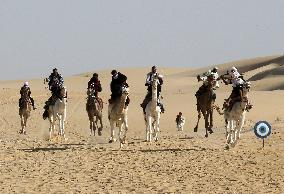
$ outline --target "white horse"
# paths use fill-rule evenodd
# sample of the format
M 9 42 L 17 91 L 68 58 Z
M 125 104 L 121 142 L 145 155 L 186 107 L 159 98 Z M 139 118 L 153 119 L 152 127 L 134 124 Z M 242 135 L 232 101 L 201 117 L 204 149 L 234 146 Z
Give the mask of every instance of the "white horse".
M 245 121 L 246 110 L 248 103 L 248 93 L 250 90 L 250 86 L 251 88 L 250 82 L 246 82 L 243 86 L 243 93 L 242 98 L 240 102 L 235 102 L 231 110 L 224 110 L 224 116 L 226 127 L 226 141 L 227 143 L 226 148 L 229 148 L 230 145 L 235 146 L 237 142 L 240 138 L 240 134 Z
M 59 123 L 59 130 L 58 135 L 63 136 L 65 139 L 65 123 L 66 117 L 67 99 L 67 90 L 65 86 L 61 88 L 60 93 L 60 98 L 57 98 L 54 104 L 55 105 L 49 105 L 49 110 L 48 108 L 50 125 L 49 131 L 50 135 L 50 140 L 52 137 L 52 132 L 54 133 L 56 122 L 58 119 Z
M 152 79 L 152 98 L 150 102 L 147 105 L 145 109 L 146 114 L 144 115 L 146 123 L 146 141 L 151 142 L 152 140 L 152 135 L 154 139 L 156 142 L 158 139 L 159 126 L 161 109 L 159 105 L 158 107 L 158 98 L 157 93 L 158 93 L 157 89 L 158 85 L 158 74 L 154 74 Z
M 119 128 L 119 132 L 120 148 L 126 143 L 126 133 L 128 130 L 128 125 L 127 112 L 128 108 L 125 105 L 126 100 L 129 94 L 129 89 L 124 87 L 122 89 L 122 94 L 120 98 L 116 101 L 108 105 L 108 116 L 110 124 L 111 132 L 111 136 L 109 140 L 109 143 L 115 142 L 116 140 L 114 137 L 114 129 L 115 125 Z M 124 134 L 122 138 L 123 129 L 123 125 L 124 127 Z

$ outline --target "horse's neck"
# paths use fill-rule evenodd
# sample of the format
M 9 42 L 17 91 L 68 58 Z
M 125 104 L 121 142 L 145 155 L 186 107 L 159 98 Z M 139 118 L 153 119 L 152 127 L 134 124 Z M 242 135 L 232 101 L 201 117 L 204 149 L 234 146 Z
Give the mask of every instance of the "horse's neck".
M 156 109 L 154 108 L 156 108 L 158 99 L 157 94 L 157 81 L 154 82 L 156 83 L 152 83 L 156 85 L 156 87 L 153 87 L 152 85 L 152 105 L 151 103 L 152 108 Z
M 31 106 L 29 98 L 24 97 L 23 101 L 22 104 L 23 102 L 22 106 L 23 110 L 29 110 L 30 106 Z
M 94 96 L 88 96 L 88 101 L 87 101 L 89 105 L 90 105 L 96 109 L 98 110 L 98 102 Z
M 118 109 L 117 108 L 118 113 L 122 113 L 125 107 L 125 103 L 127 96 L 128 95 L 122 94 L 119 100 Z

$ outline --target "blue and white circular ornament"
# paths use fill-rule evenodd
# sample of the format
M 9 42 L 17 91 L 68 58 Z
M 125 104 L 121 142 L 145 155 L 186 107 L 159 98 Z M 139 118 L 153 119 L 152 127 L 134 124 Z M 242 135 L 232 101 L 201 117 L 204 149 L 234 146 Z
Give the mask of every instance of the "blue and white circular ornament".
M 257 137 L 263 139 L 263 148 L 264 146 L 264 139 L 268 137 L 271 133 L 272 129 L 270 124 L 266 121 L 259 121 L 255 124 L 254 128 L 254 132 Z

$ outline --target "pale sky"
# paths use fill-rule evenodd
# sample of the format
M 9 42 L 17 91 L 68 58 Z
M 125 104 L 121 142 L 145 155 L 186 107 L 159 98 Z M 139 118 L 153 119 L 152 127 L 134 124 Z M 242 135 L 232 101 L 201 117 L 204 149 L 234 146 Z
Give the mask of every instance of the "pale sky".
M 129 66 L 150 66 L 154 64 L 160 66 L 174 66 L 191 67 L 212 65 L 240 59 L 284 53 L 284 0 L 111 0 L 0 0 L 0 65 L 2 69 L 0 73 L 0 80 L 36 78 L 44 77 L 49 75 L 53 67 L 57 67 L 63 76 L 92 71 Z

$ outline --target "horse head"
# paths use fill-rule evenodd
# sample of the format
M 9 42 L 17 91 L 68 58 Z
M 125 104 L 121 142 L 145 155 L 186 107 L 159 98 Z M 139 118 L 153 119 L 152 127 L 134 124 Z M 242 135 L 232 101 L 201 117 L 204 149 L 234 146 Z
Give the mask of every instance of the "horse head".
M 159 76 L 156 72 L 154 75 L 153 73 L 152 80 L 152 87 L 153 89 L 157 89 L 157 87 L 159 79 Z
M 122 95 L 128 96 L 129 94 L 129 88 L 127 87 L 122 87 Z
M 63 98 L 67 98 L 67 90 L 66 86 L 62 86 L 60 90 L 60 96 Z
M 250 90 L 251 88 L 251 84 L 248 80 L 248 82 L 245 82 L 243 85 L 243 95 L 246 96 Z

